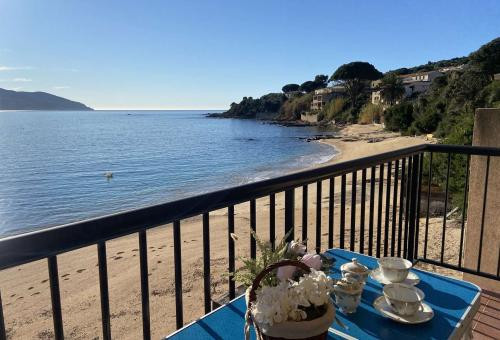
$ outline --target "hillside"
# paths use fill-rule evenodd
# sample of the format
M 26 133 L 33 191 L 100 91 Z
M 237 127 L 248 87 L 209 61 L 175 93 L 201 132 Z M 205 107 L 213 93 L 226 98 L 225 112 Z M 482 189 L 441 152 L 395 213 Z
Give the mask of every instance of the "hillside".
M 92 110 L 92 108 L 86 106 L 86 105 L 44 92 L 27 92 L 7 90 L 0 88 L 0 110 Z
M 288 84 L 282 87 L 283 93 L 271 93 L 258 98 L 244 97 L 240 103 L 232 103 L 229 110 L 217 116 L 223 117 L 256 118 L 258 113 L 264 112 L 278 120 L 297 120 L 305 113 L 318 114 L 318 121 L 325 123 L 333 121 L 337 123 L 367 123 L 373 120 L 379 121 L 383 114 L 387 129 L 410 134 L 435 133 L 442 138 L 447 137 L 452 131 L 454 126 L 465 120 L 470 120 L 475 107 L 500 107 L 500 81 L 493 81 L 493 75 L 500 72 L 500 38 L 496 38 L 467 56 L 436 61 L 421 65 L 396 69 L 382 74 L 374 67 L 365 62 L 352 62 L 340 66 L 329 79 L 324 75 L 318 75 L 312 80 L 300 84 Z M 445 76 L 436 79 L 427 93 L 416 93 L 410 97 L 400 98 L 404 93 L 402 82 L 396 75 L 405 75 L 417 72 L 440 71 L 445 70 Z M 329 83 L 346 88 L 346 95 L 342 98 L 337 98 L 328 102 L 319 110 L 311 108 L 314 90 L 326 87 Z M 381 93 L 388 103 L 401 103 L 388 108 L 371 104 L 372 80 L 381 79 Z M 364 71 L 366 67 L 373 68 L 372 76 Z M 454 143 L 469 143 L 467 140 Z

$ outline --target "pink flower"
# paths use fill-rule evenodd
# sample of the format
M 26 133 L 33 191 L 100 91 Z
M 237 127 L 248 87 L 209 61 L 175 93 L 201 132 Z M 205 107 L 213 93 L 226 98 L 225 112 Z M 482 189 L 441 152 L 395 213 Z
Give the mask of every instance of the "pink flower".
M 281 281 L 285 281 L 292 278 L 296 270 L 296 267 L 292 266 L 282 266 L 284 267 L 279 267 L 277 270 L 277 276 Z
M 310 267 L 315 269 L 316 270 L 320 270 L 322 265 L 322 260 L 320 256 L 316 254 L 306 254 L 302 257 L 301 261 Z

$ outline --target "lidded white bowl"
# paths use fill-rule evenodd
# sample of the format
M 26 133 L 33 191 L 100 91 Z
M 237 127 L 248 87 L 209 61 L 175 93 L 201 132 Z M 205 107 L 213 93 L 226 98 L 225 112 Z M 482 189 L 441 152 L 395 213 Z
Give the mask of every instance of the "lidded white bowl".
M 357 259 L 358 258 L 353 258 L 352 261 L 344 264 L 340 266 L 341 272 L 343 277 L 346 277 L 347 273 L 352 278 L 364 283 L 366 280 L 370 272 L 369 268 L 360 263 Z

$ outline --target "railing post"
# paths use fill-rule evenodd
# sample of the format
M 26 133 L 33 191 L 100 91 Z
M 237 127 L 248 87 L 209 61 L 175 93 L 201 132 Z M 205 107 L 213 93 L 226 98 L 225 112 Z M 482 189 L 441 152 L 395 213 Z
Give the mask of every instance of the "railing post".
M 204 281 L 204 295 L 205 309 L 205 313 L 209 313 L 211 310 L 211 282 L 210 259 L 210 234 L 209 217 L 209 213 L 207 212 L 203 214 L 203 247 Z
M 408 239 L 404 241 L 407 242 L 407 252 L 406 257 L 409 261 L 413 262 L 415 256 L 414 252 L 415 246 L 416 219 L 420 217 L 417 214 L 417 206 L 420 202 L 417 202 L 418 196 L 418 178 L 420 174 L 419 171 L 419 155 L 414 155 L 416 156 L 412 156 L 412 160 L 411 164 L 412 166 L 411 177 L 407 180 L 411 181 L 410 186 L 410 190 L 408 198 L 409 200 L 409 226 L 407 235 Z
M 61 302 L 59 284 L 57 256 L 52 256 L 48 258 L 48 266 L 51 297 L 54 329 L 54 339 L 59 340 L 64 340 L 63 324 L 62 317 Z
M 294 238 L 294 219 L 295 211 L 294 213 L 295 205 L 295 201 L 294 190 L 293 188 L 285 191 L 285 234 L 287 234 L 291 229 L 291 232 L 287 239 L 288 243 L 295 239 Z
M 1 294 L 0 295 L 0 340 L 6 340 L 6 332 L 4 320 L 2 303 Z

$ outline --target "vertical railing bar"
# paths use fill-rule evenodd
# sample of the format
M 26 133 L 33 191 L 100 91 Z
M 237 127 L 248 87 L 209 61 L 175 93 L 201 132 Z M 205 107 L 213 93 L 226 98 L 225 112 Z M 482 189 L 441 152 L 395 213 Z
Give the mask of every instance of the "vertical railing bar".
M 360 242 L 359 249 L 360 253 L 364 254 L 364 248 L 365 226 L 365 210 L 366 190 L 366 168 L 362 170 L 362 174 L 361 195 L 360 220 Z
M 395 161 L 394 179 L 393 198 L 392 215 L 392 219 L 391 242 L 391 256 L 395 256 L 395 252 L 396 230 L 397 208 L 398 187 L 399 173 L 399 160 Z
M 346 174 L 341 175 L 341 195 L 340 226 L 340 248 L 344 250 L 345 232 L 345 215 L 346 193 Z
M 252 259 L 256 259 L 256 240 L 254 236 L 252 235 L 256 234 L 256 201 L 257 200 L 254 199 L 250 200 L 250 227 L 252 232 L 250 236 L 250 255 Z
M 368 255 L 372 256 L 373 250 L 373 234 L 374 212 L 374 207 L 375 185 L 376 169 L 373 165 L 371 168 L 370 187 L 370 203 L 369 222 L 369 226 L 368 235 L 369 239 L 368 246 Z
M 412 167 L 411 172 L 411 186 L 409 199 L 410 201 L 410 205 L 407 238 L 407 247 L 406 258 L 413 263 L 415 254 L 416 226 L 417 199 L 418 193 L 418 182 L 419 160 L 419 155 L 414 155 L 410 158 L 412 159 L 411 163 Z
M 100 242 L 97 244 L 98 258 L 99 278 L 100 288 L 101 317 L 102 323 L 102 329 L 103 339 L 107 340 L 111 340 L 110 310 L 109 301 L 108 276 L 107 271 L 106 246 L 105 242 Z
M 6 340 L 7 338 L 6 332 L 5 323 L 3 312 L 3 306 L 2 302 L 1 293 L 0 294 L 0 340 Z
M 234 273 L 235 269 L 235 248 L 233 236 L 234 232 L 234 206 L 229 206 L 228 209 L 228 273 Z M 230 300 L 235 299 L 235 282 L 232 276 L 229 280 L 229 296 Z M 274 202 L 271 202 L 272 211 L 274 211 Z M 274 201 L 274 194 L 271 195 L 271 200 Z M 274 234 L 274 224 L 271 229 L 272 229 Z M 274 240 L 273 236 L 270 240 Z M 275 241 L 272 241 L 273 246 Z
M 418 179 L 417 177 L 418 182 L 417 186 L 416 217 L 416 224 L 415 228 L 416 228 L 415 238 L 414 259 L 418 258 L 419 243 L 420 225 L 421 203 L 422 177 L 423 179 L 423 165 L 424 153 L 422 153 L 417 156 L 419 162 L 418 173 Z
M 275 234 L 275 225 L 276 221 L 275 216 L 275 195 L 274 193 L 270 195 L 270 232 L 269 236 L 270 236 L 271 247 L 274 252 L 275 247 L 275 243 L 276 239 Z M 233 221 L 233 225 L 234 227 L 234 223 Z M 233 216 L 234 218 L 234 213 Z
M 383 198 L 384 176 L 384 165 L 383 163 L 379 165 L 379 186 L 378 199 L 377 222 L 377 236 L 376 253 L 376 257 L 379 258 L 381 254 L 381 243 L 382 233 L 381 235 L 382 227 L 382 204 Z
M 405 186 L 406 178 L 406 158 L 403 158 L 402 161 L 401 171 L 402 171 L 400 183 L 400 192 L 399 207 L 398 230 L 398 237 L 397 256 L 400 257 L 401 255 L 401 249 L 403 225 L 403 215 L 405 208 L 405 196 L 406 184 Z
M 176 328 L 178 329 L 182 328 L 183 324 L 183 312 L 182 279 L 182 269 L 181 246 L 180 221 L 178 220 L 173 222 L 174 257 L 174 261 L 175 283 L 175 291 L 176 313 Z
M 329 249 L 333 248 L 334 232 L 334 193 L 335 183 L 335 179 L 334 177 L 329 179 L 329 206 L 328 210 L 329 214 L 328 219 L 329 217 L 328 228 L 328 247 Z
M 210 259 L 210 234 L 209 215 L 208 211 L 203 214 L 203 252 L 204 274 L 204 295 L 205 313 L 209 313 L 211 310 L 211 282 Z
M 451 163 L 451 153 L 448 153 L 447 166 L 446 186 L 445 187 L 445 197 L 444 208 L 443 225 L 442 232 L 441 249 L 440 262 L 443 263 L 444 261 L 444 251 L 446 230 L 447 210 L 448 206 L 449 190 L 449 182 Z
M 490 157 L 489 154 L 487 157 L 486 170 L 484 189 L 483 206 L 482 208 L 481 225 L 479 243 L 479 251 L 477 265 L 477 271 L 479 274 L 480 270 L 482 251 L 483 238 L 484 228 L 485 218 L 487 199 L 487 192 L 488 192 L 487 188 L 489 179 Z
M 54 329 L 54 338 L 58 340 L 64 339 L 63 323 L 62 318 L 61 302 L 59 284 L 57 257 L 51 255 L 48 259 L 48 267 L 50 286 L 52 309 Z
M 142 316 L 143 332 L 143 339 L 151 339 L 150 328 L 150 315 L 149 292 L 148 271 L 147 248 L 147 237 L 146 230 L 139 231 L 139 245 L 140 265 L 141 287 Z M 176 289 L 177 292 L 177 286 Z
M 357 171 L 353 171 L 351 175 L 351 182 L 352 180 L 351 187 L 351 215 L 350 236 L 350 250 L 353 251 L 355 250 L 355 233 L 356 225 L 355 227 L 356 215 L 356 198 L 357 176 Z
M 462 261 L 463 245 L 464 239 L 465 221 L 467 202 L 468 191 L 469 183 L 469 173 L 470 159 L 470 155 L 467 155 L 467 161 L 465 171 L 466 172 L 466 176 L 464 188 L 464 194 L 462 211 L 461 232 L 460 241 L 459 258 L 458 267 L 461 268 L 462 266 Z
M 316 233 L 315 237 L 316 244 L 315 248 L 317 254 L 321 252 L 321 215 L 322 187 L 322 183 L 321 181 L 317 181 L 316 196 Z
M 308 185 L 304 185 L 302 188 L 302 242 L 306 245 L 306 249 L 307 249 L 308 229 Z
M 497 277 L 500 277 L 500 250 L 499 248 L 498 255 L 497 270 Z
M 388 256 L 389 240 L 389 224 L 390 208 L 390 204 L 391 184 L 392 162 L 388 162 L 387 167 L 386 193 L 385 215 L 384 232 L 384 256 Z
M 427 256 L 428 232 L 429 226 L 430 204 L 431 198 L 431 193 L 432 187 L 431 189 L 432 179 L 432 170 L 433 152 L 430 152 L 429 167 L 428 187 L 427 200 L 426 224 L 425 228 L 424 245 L 424 251 L 423 256 L 426 260 Z
M 403 238 L 404 242 L 403 253 L 403 257 L 407 259 L 408 239 L 409 217 L 410 211 L 410 207 L 411 187 L 413 175 L 413 170 L 412 166 L 413 162 L 412 156 L 408 157 L 407 178 L 405 197 L 405 216 L 404 233 Z
M 295 215 L 295 195 L 294 188 L 285 191 L 285 234 L 289 233 L 289 236 L 287 237 L 287 241 L 290 242 L 295 239 L 294 238 Z

